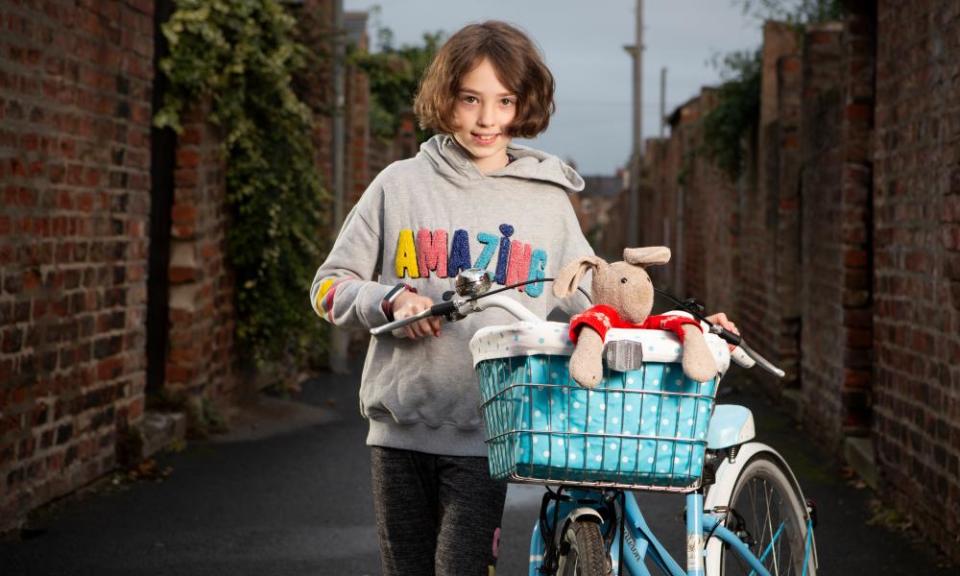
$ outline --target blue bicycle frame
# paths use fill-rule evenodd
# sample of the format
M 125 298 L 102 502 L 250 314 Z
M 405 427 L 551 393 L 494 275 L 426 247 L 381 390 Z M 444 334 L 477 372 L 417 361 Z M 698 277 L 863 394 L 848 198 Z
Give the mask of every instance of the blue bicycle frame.
M 775 532 L 770 542 L 758 559 L 744 542 L 723 525 L 723 519 L 714 514 L 703 512 L 703 495 L 699 492 L 691 492 L 686 496 L 687 570 L 683 569 L 661 544 L 647 524 L 632 492 L 624 492 L 623 523 L 626 533 L 622 543 L 622 549 L 624 553 L 622 565 L 631 576 L 652 576 L 645 563 L 648 557 L 659 568 L 660 573 L 670 576 L 704 576 L 704 551 L 707 537 L 716 537 L 729 546 L 729 550 L 743 558 L 758 576 L 770 576 L 769 572 L 761 563 L 776 543 L 782 531 L 782 524 Z M 539 522 L 535 525 L 531 539 L 529 576 L 543 576 L 539 570 L 544 559 L 545 547 Z M 619 576 L 621 545 L 620 521 L 616 526 L 604 526 L 604 530 L 615 530 L 610 551 L 614 576 Z M 573 502 L 582 499 L 599 500 L 596 492 L 582 489 L 573 489 L 567 492 Z M 553 506 L 560 505 L 558 518 L 565 518 L 576 504 L 562 502 L 549 504 L 546 517 L 551 518 L 554 514 Z M 811 520 L 808 520 L 806 550 L 803 573 L 805 575 L 812 531 Z

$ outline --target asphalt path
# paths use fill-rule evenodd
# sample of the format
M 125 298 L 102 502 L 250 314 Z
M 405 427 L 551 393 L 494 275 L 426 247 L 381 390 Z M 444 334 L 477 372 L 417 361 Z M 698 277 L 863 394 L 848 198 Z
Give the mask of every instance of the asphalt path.
M 100 482 L 93 488 L 44 508 L 32 516 L 26 531 L 0 538 L 0 575 L 375 575 L 380 573 L 376 533 L 370 496 L 368 452 L 364 445 L 366 425 L 357 413 L 358 370 L 348 377 L 328 373 L 303 385 L 302 392 L 287 400 L 264 397 L 257 405 L 236 415 L 232 432 L 209 441 L 191 442 L 183 449 L 156 457 L 156 467 L 137 480 L 122 472 Z M 857 485 L 834 465 L 834 458 L 818 453 L 785 416 L 756 396 L 745 394 L 736 383 L 736 375 L 726 389 L 721 401 L 750 405 L 756 415 L 758 435 L 786 454 L 810 497 L 818 500 L 821 524 L 817 531 L 822 574 L 956 575 L 956 567 L 937 566 L 937 559 L 924 543 L 891 526 L 890 516 L 870 507 L 870 491 Z M 529 534 L 538 510 L 542 489 L 534 486 L 510 486 L 502 533 L 499 574 L 526 575 Z M 644 515 L 676 557 L 683 559 L 683 496 L 640 494 Z M 878 516 L 888 518 L 887 523 L 868 527 L 867 521 Z

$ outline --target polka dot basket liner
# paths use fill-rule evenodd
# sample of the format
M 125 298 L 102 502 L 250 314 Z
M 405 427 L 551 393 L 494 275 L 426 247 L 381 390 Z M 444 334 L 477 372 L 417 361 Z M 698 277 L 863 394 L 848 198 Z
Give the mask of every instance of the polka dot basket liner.
M 574 347 L 567 337 L 568 324 L 552 322 L 521 322 L 507 326 L 491 326 L 478 331 L 469 344 L 479 379 L 491 473 L 492 477 L 512 481 L 657 490 L 688 491 L 699 487 L 705 451 L 707 430 L 719 378 L 701 384 L 684 376 L 680 364 L 681 345 L 674 334 L 660 330 L 616 329 L 609 331 L 606 344 L 621 339 L 642 345 L 644 362 L 639 369 L 622 372 L 605 369 L 604 380 L 593 390 L 582 389 L 569 375 L 568 363 Z M 707 341 L 723 375 L 730 361 L 724 341 L 707 333 Z

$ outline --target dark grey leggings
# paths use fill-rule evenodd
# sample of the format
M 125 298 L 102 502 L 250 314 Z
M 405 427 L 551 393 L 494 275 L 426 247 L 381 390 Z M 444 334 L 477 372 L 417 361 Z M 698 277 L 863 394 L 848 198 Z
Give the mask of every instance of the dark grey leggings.
M 377 447 L 372 447 L 371 452 L 373 494 L 380 544 L 383 576 L 488 576 L 496 564 L 499 529 L 507 487 L 506 483 L 492 480 L 489 475 L 487 458 L 440 456 L 411 451 Z

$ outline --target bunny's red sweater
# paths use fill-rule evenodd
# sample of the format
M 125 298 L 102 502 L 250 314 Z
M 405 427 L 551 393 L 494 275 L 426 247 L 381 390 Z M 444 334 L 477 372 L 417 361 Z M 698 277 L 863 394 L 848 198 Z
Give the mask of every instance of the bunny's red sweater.
M 596 305 L 572 317 L 569 326 L 569 336 L 572 342 L 576 343 L 581 328 L 585 325 L 594 329 L 604 341 L 607 331 L 612 328 L 635 328 L 668 330 L 674 332 L 682 343 L 684 339 L 683 325 L 693 325 L 702 330 L 698 321 L 683 315 L 657 315 L 648 317 L 642 324 L 634 324 L 623 321 L 615 309 L 605 305 Z

